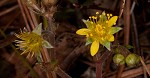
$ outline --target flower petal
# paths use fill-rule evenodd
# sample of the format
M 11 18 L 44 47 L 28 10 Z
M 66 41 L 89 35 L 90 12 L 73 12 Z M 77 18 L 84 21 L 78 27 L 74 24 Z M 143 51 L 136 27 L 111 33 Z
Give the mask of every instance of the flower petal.
M 77 29 L 76 34 L 83 35 L 87 35 L 88 34 L 90 30 L 86 28 L 83 28 L 78 30 Z
M 98 41 L 94 41 L 91 46 L 90 51 L 92 56 L 93 56 L 98 52 L 99 46 L 99 42 Z
M 114 16 L 111 18 L 110 19 L 108 22 L 108 27 L 111 27 L 115 22 L 116 24 L 116 22 L 118 18 L 118 16 Z
M 112 42 L 113 40 L 114 42 L 114 36 L 112 35 L 110 35 L 108 41 Z

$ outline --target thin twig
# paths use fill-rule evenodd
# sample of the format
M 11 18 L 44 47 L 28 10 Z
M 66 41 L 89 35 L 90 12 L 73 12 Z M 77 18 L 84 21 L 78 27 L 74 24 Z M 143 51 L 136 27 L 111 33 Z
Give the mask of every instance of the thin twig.
M 43 58 L 42 56 L 44 62 L 47 63 L 51 62 L 48 52 L 46 48 L 43 48 L 42 54 Z
M 38 25 L 38 21 L 36 16 L 35 13 L 34 13 L 30 10 L 28 11 L 30 12 L 34 25 L 37 26 Z
M 0 11 L 0 16 L 2 16 L 6 14 L 11 12 L 19 7 L 20 6 L 16 5 L 8 9 L 1 12 Z
M 0 1 L 0 7 L 4 5 L 2 4 L 4 4 L 10 0 L 2 0 L 4 1 Z
M 128 70 L 123 72 L 120 78 L 134 78 L 138 76 L 143 74 L 143 66 L 140 66 L 140 67 Z M 114 76 L 107 76 L 107 78 L 115 78 L 117 76 L 113 74 L 116 72 L 113 72 L 112 75 Z M 150 71 L 150 64 L 147 64 L 146 66 Z
M 123 13 L 125 4 L 125 0 L 122 0 L 121 8 L 120 9 L 119 17 L 120 19 Z
M 22 2 L 23 5 L 22 5 L 25 11 L 27 17 L 30 25 L 33 30 L 35 28 L 35 26 L 31 17 L 29 10 L 26 5 Z
M 150 77 L 150 70 L 149 72 L 148 68 L 141 57 L 140 56 L 140 60 L 143 66 L 147 72 Z
M 32 31 L 31 30 L 28 23 L 25 13 L 24 8 L 22 6 L 22 2 L 19 0 L 18 1 L 18 3 L 21 10 L 21 12 L 23 16 L 24 22 L 25 20 L 26 27 L 28 31 Z
M 57 67 L 55 71 L 61 78 L 73 78 L 71 77 L 66 73 L 59 67 Z

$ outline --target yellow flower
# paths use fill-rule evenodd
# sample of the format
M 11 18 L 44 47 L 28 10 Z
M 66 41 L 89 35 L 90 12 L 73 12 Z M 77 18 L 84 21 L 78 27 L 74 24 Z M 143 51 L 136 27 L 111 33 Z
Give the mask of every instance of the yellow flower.
M 41 31 L 42 25 L 40 24 L 31 32 L 27 32 L 23 31 L 19 34 L 15 34 L 16 37 L 20 39 L 19 40 L 15 40 L 16 44 L 17 42 L 16 46 L 17 46 L 22 50 L 24 51 L 20 54 L 23 54 L 28 53 L 29 58 L 30 56 L 33 57 L 33 55 L 37 54 L 41 51 L 43 47 L 47 48 L 51 48 L 53 47 L 49 44 L 50 43 L 43 39 L 43 37 L 41 35 Z
M 87 39 L 87 43 L 85 44 L 89 44 L 92 43 L 91 46 L 90 51 L 92 56 L 93 56 L 98 52 L 99 48 L 99 44 L 103 45 L 104 46 L 109 50 L 110 50 L 110 42 L 113 42 L 114 41 L 114 37 L 113 34 L 114 34 L 120 30 L 122 29 L 119 27 L 112 27 L 116 22 L 118 18 L 118 16 L 112 16 L 112 14 L 106 14 L 104 11 L 101 15 L 97 15 L 100 13 L 96 12 L 96 15 L 98 16 L 90 16 L 88 20 L 84 20 L 82 21 L 86 24 L 87 28 L 83 28 L 76 31 L 77 34 L 82 35 L 86 35 Z

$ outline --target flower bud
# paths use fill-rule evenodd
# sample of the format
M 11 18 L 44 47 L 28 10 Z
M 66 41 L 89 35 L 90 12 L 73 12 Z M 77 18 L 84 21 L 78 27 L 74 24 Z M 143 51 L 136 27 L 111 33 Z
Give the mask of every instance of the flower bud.
M 136 65 L 138 62 L 139 64 L 140 59 L 138 55 L 131 53 L 133 54 L 129 54 L 126 58 L 125 60 L 127 65 L 127 66 L 132 67 Z
M 123 65 L 125 62 L 125 57 L 121 54 L 115 54 L 113 58 L 113 62 L 117 65 Z

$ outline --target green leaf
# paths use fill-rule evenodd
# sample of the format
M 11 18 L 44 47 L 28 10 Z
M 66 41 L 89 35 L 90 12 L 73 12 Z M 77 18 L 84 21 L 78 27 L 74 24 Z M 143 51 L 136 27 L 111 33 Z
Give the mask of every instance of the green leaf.
M 130 45 L 126 45 L 124 46 L 128 49 L 130 49 L 134 48 L 134 47 Z
M 101 44 L 104 46 L 110 51 L 110 42 L 106 41 Z
M 48 48 L 53 48 L 53 47 L 48 41 L 44 40 L 43 43 L 43 47 Z
M 87 38 L 85 46 L 86 44 L 86 46 L 92 43 L 93 42 L 91 38 Z
M 92 29 L 94 24 L 93 24 L 88 20 L 86 20 L 82 19 L 82 20 L 86 25 L 88 29 Z
M 120 27 L 111 27 L 110 34 L 114 34 L 123 29 Z
M 41 35 L 42 29 L 42 23 L 41 23 L 37 26 L 36 26 L 32 32 L 37 34 L 40 35 Z

